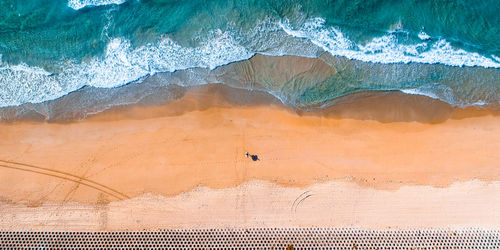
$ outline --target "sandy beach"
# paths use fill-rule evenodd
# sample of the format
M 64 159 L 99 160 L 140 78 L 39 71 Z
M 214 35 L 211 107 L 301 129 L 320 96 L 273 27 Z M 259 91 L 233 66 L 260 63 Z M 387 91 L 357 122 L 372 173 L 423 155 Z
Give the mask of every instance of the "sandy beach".
M 40 248 L 45 249 L 368 249 L 500 249 L 500 49 L 499 0 L 470 1 L 286 0 L 218 1 L 118 0 L 0 1 L 0 249 Z
M 0 204 L 2 229 L 29 229 L 108 230 L 215 226 L 213 221 L 219 218 L 220 227 L 251 226 L 310 226 L 325 218 L 320 226 L 400 227 L 492 226 L 499 223 L 500 200 L 487 197 L 499 197 L 500 163 L 500 115 L 484 110 L 459 110 L 425 97 L 397 94 L 369 97 L 363 107 L 364 113 L 359 112 L 359 104 L 332 107 L 329 112 L 295 112 L 267 96 L 238 105 L 224 98 L 226 92 L 215 85 L 194 90 L 181 99 L 162 106 L 133 106 L 111 110 L 82 120 L 59 123 L 32 122 L 26 121 L 0 124 Z M 309 209 L 290 214 L 290 208 L 297 196 L 311 188 L 321 199 L 302 204 Z M 173 219 L 160 219 L 153 223 L 155 216 L 166 211 Z M 257 155 L 259 160 L 255 161 L 245 156 L 246 152 Z M 368 218 L 375 213 L 383 217 L 375 221 Z M 324 216 L 309 216 L 323 210 Z M 150 214 L 146 213 L 150 207 L 156 209 Z M 327 194 L 344 194 L 332 198 Z M 415 106 L 416 102 L 428 105 Z

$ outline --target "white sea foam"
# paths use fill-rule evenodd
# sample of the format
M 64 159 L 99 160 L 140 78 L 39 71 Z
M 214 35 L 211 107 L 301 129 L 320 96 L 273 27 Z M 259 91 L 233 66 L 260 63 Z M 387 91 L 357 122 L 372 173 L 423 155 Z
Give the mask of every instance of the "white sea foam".
M 421 95 L 429 97 L 435 99 L 440 99 L 437 95 L 432 92 L 426 91 L 421 90 L 417 88 L 412 88 L 414 89 L 404 89 L 398 90 L 406 94 L 413 95 Z
M 475 106 L 481 106 L 488 105 L 488 103 L 482 100 L 478 100 L 473 102 L 465 102 L 460 100 L 456 100 L 453 94 L 451 89 L 443 86 L 431 88 L 425 85 L 424 87 L 408 89 L 398 89 L 403 93 L 411 95 L 420 95 L 425 96 L 442 101 L 455 105 L 462 107 Z
M 216 30 L 198 39 L 203 42 L 196 47 L 183 47 L 166 36 L 161 38 L 159 42 L 134 48 L 127 39 L 113 37 L 108 44 L 104 55 L 88 59 L 83 62 L 60 62 L 58 72 L 49 72 L 41 68 L 24 64 L 12 65 L 3 62 L 0 54 L 0 107 L 18 105 L 30 102 L 35 103 L 55 99 L 85 86 L 89 86 L 109 88 L 124 85 L 142 77 L 160 72 L 170 72 L 197 67 L 212 69 L 233 62 L 248 59 L 256 53 L 271 55 L 283 55 L 314 56 L 320 48 L 336 56 L 342 56 L 367 62 L 382 63 L 438 63 L 455 66 L 475 66 L 500 68 L 500 59 L 492 55 L 490 59 L 478 54 L 454 48 L 444 40 L 431 41 L 427 40 L 415 44 L 407 45 L 400 44 L 395 34 L 389 34 L 375 38 L 365 44 L 357 44 L 351 41 L 338 29 L 324 27 L 324 19 L 317 18 L 306 21 L 299 29 L 294 29 L 288 21 L 274 22 L 267 20 L 244 36 L 252 39 L 242 39 L 233 32 Z M 418 93 L 453 103 L 453 94 L 442 90 L 438 96 L 435 89 L 429 88 L 410 90 L 403 90 L 407 93 Z M 239 41 L 245 41 L 244 47 Z M 108 34 L 103 30 L 103 37 Z
M 428 34 L 423 31 L 421 31 L 418 35 L 419 39 L 424 40 L 429 40 L 431 38 Z
M 37 103 L 57 98 L 85 86 L 103 87 L 107 88 L 121 86 L 147 75 L 151 75 L 160 72 L 170 72 L 197 67 L 213 69 L 218 66 L 245 59 L 249 59 L 254 54 L 238 44 L 228 32 L 214 31 L 209 35 L 210 39 L 196 47 L 184 47 L 176 43 L 167 37 L 163 37 L 160 42 L 136 48 L 132 47 L 129 41 L 119 38 L 112 39 L 108 45 L 104 57 L 96 57 L 86 62 L 80 63 L 67 63 L 59 65 L 62 71 L 53 74 L 38 67 L 29 66 L 24 64 L 14 65 L 3 65 L 0 70 L 0 106 L 11 106 L 30 102 Z
M 450 87 L 440 84 L 426 84 L 428 85 L 421 86 L 417 88 L 405 89 L 400 89 L 400 91 L 407 94 L 416 95 L 421 95 L 440 100 L 454 105 L 463 106 L 469 106 L 474 105 L 455 98 L 453 91 Z
M 488 103 L 484 101 L 480 100 L 475 102 L 469 105 L 473 106 L 481 106 L 488 105 Z
M 69 0 L 67 5 L 71 8 L 76 10 L 81 9 L 87 7 L 95 6 L 108 5 L 114 4 L 117 5 L 121 4 L 127 1 L 128 0 Z
M 420 43 L 407 45 L 399 43 L 396 35 L 392 33 L 379 37 L 374 38 L 366 44 L 357 44 L 351 41 L 343 35 L 340 30 L 332 27 L 325 27 L 323 18 L 315 18 L 307 21 L 299 28 L 295 28 L 286 20 L 280 23 L 283 30 L 288 34 L 296 37 L 308 39 L 313 43 L 335 56 L 342 56 L 362 61 L 376 63 L 412 63 L 410 62 L 433 64 L 443 64 L 451 66 L 478 66 L 488 68 L 500 68 L 500 63 L 474 52 L 468 52 L 462 49 L 453 48 L 450 43 L 444 40 L 439 40 L 435 42 L 429 41 L 424 41 Z
M 20 63 L 22 64 L 19 64 L 8 67 L 9 70 L 16 72 L 31 74 L 48 76 L 52 74 L 53 73 L 48 72 L 45 70 L 41 68 L 34 66 L 28 66 L 28 65 L 24 63 Z M 0 68 L 0 71 L 5 69 L 6 70 L 7 68 L 2 68 L 4 67 Z M 1 67 L 1 63 L 0 65 Z

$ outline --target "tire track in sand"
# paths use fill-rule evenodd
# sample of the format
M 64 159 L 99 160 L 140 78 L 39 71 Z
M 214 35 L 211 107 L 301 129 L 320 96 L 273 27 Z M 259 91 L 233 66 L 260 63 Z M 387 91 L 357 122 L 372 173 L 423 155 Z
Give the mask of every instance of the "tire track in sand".
M 125 194 L 114 189 L 110 187 L 78 175 L 62 171 L 47 168 L 18 162 L 4 160 L 0 159 L 0 162 L 5 164 L 0 164 L 0 167 L 19 170 L 29 172 L 45 175 L 73 182 L 78 183 L 102 192 L 106 194 L 116 198 L 119 200 L 130 199 L 130 197 Z M 15 166 L 9 166 L 13 164 Z

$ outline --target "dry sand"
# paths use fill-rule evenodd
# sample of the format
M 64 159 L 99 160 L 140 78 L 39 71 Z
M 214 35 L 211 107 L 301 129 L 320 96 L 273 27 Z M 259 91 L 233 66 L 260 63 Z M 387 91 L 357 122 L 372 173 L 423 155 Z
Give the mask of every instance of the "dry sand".
M 500 224 L 500 195 L 500 182 L 486 183 L 478 181 L 456 183 L 446 188 L 436 188 L 425 186 L 406 186 L 394 191 L 365 188 L 349 182 L 337 181 L 318 184 L 302 188 L 284 187 L 261 181 L 252 181 L 233 188 L 218 189 L 198 188 L 176 196 L 168 197 L 148 193 L 128 200 L 112 202 L 108 204 L 54 203 L 46 203 L 37 207 L 27 207 L 23 205 L 2 205 L 0 216 L 0 229 L 5 230 L 134 230 L 219 228 L 286 227 L 348 227 L 376 229 L 452 228 L 457 229 L 468 228 L 497 229 Z
M 58 123 L 17 122 L 0 124 L 0 229 L 55 229 L 64 230 L 183 228 L 190 227 L 283 226 L 436 227 L 459 226 L 474 226 L 493 227 L 499 224 L 500 196 L 500 153 L 500 116 L 475 111 L 423 110 L 453 118 L 437 123 L 393 122 L 347 118 L 346 112 L 332 116 L 314 114 L 301 116 L 274 102 L 264 104 L 232 105 L 225 100 L 203 98 L 204 92 L 194 92 L 183 99 L 161 107 L 134 107 L 102 113 L 80 122 Z M 294 199 L 307 190 L 315 194 L 294 208 Z M 422 111 L 400 112 L 406 108 L 398 106 L 393 116 L 403 117 L 410 112 L 414 116 Z M 244 156 L 246 152 L 259 155 L 260 161 L 254 161 Z M 385 110 L 369 113 L 368 118 L 377 118 L 376 112 L 387 114 Z

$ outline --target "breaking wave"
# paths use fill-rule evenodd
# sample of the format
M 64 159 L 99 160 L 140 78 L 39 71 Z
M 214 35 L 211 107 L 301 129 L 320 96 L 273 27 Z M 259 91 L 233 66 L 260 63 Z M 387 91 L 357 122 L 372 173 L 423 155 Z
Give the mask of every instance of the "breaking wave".
M 366 62 L 385 64 L 406 63 L 441 64 L 451 66 L 466 67 L 500 68 L 500 59 L 492 55 L 490 59 L 475 52 L 470 52 L 454 47 L 444 39 L 433 38 L 422 31 L 417 35 L 419 42 L 412 44 L 399 42 L 398 30 L 372 39 L 364 44 L 350 40 L 340 29 L 325 25 L 325 20 L 321 18 L 314 18 L 305 20 L 301 25 L 294 27 L 289 20 L 265 20 L 251 30 L 246 32 L 213 30 L 206 35 L 196 47 L 187 47 L 181 45 L 167 36 L 161 37 L 158 42 L 134 48 L 129 40 L 122 38 L 110 38 L 103 55 L 77 62 L 71 61 L 60 62 L 52 72 L 36 66 L 29 66 L 23 63 L 15 65 L 3 64 L 0 57 L 0 107 L 20 105 L 26 103 L 38 103 L 58 98 L 86 86 L 105 88 L 117 87 L 159 72 L 170 72 L 198 67 L 210 69 L 233 62 L 249 59 L 257 53 L 274 56 L 291 55 L 310 57 L 318 57 L 318 51 L 324 50 L 332 55 Z M 414 94 L 418 93 L 443 100 L 452 104 L 456 101 L 452 90 L 433 89 L 432 86 L 414 89 L 402 88 L 405 93 Z M 120 4 L 125 0 L 71 0 L 68 4 L 71 8 L 78 9 L 93 5 Z M 450 97 L 442 99 L 443 93 Z
M 226 32 L 217 31 L 212 33 L 213 38 L 195 48 L 183 47 L 167 37 L 162 38 L 158 44 L 150 44 L 133 49 L 130 42 L 124 39 L 116 38 L 110 41 L 102 58 L 98 57 L 93 58 L 89 61 L 78 64 L 72 63 L 60 64 L 61 72 L 48 72 L 38 67 L 28 66 L 24 64 L 14 65 L 0 65 L 0 106 L 11 106 L 26 103 L 37 103 L 57 98 L 85 86 L 89 86 L 105 88 L 116 87 L 129 83 L 142 77 L 160 72 L 170 72 L 197 67 L 213 69 L 218 66 L 241 60 L 250 58 L 253 54 L 239 44 Z
M 294 29 L 288 20 L 281 21 L 280 25 L 286 33 L 292 36 L 307 39 L 335 56 L 341 56 L 366 62 L 379 63 L 419 63 L 436 64 L 438 63 L 451 66 L 478 66 L 488 68 L 500 68 L 500 63 L 496 60 L 485 57 L 477 53 L 454 48 L 444 39 L 433 39 L 423 31 L 417 35 L 422 41 L 416 44 L 403 44 L 399 42 L 395 31 L 383 36 L 374 38 L 365 44 L 357 44 L 349 39 L 339 30 L 333 27 L 326 27 L 324 18 L 315 18 L 307 21 L 299 29 Z
M 81 9 L 87 7 L 98 6 L 115 4 L 118 5 L 123 3 L 127 1 L 128 0 L 69 0 L 68 3 L 68 7 L 69 7 L 76 10 Z

